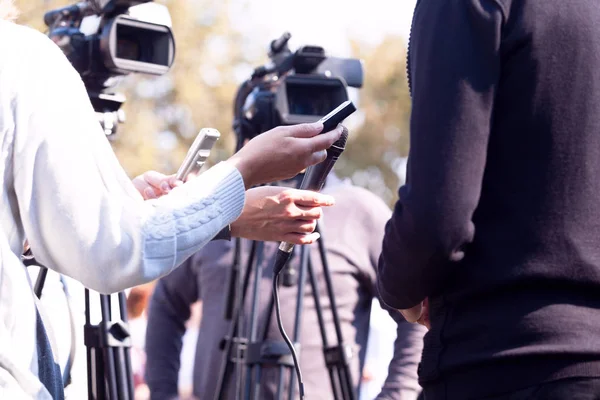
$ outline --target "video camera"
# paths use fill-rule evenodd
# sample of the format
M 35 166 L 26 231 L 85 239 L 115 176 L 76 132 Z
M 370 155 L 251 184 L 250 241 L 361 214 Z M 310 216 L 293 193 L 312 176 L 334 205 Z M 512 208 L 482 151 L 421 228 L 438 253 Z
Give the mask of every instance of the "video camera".
M 60 47 L 82 78 L 93 106 L 108 137 L 114 134 L 118 123 L 124 121 L 124 115 L 119 109 L 125 99 L 122 95 L 106 92 L 119 81 L 119 77 L 134 73 L 161 75 L 169 70 L 174 60 L 175 52 L 175 43 L 172 31 L 170 14 L 165 6 L 153 3 L 149 0 L 88 0 L 82 2 L 47 12 L 44 16 L 44 22 L 49 28 L 48 36 Z
M 269 54 L 270 63 L 255 69 L 250 79 L 243 83 L 238 90 L 234 106 L 234 127 L 240 143 L 257 135 L 280 125 L 287 125 L 317 121 L 348 99 L 348 87 L 361 88 L 363 83 L 363 69 L 362 60 L 327 57 L 323 48 L 318 46 L 302 46 L 294 52 L 290 51 L 288 44 L 291 34 L 286 32 L 279 38 L 271 42 Z

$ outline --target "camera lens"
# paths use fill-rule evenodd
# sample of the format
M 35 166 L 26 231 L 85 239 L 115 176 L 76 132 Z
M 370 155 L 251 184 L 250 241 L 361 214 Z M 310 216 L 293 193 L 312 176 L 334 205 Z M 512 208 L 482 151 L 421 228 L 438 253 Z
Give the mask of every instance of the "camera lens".
M 129 38 L 120 38 L 117 40 L 117 44 L 116 53 L 117 57 L 126 59 L 131 60 L 140 61 L 141 55 L 141 47 L 138 42 Z

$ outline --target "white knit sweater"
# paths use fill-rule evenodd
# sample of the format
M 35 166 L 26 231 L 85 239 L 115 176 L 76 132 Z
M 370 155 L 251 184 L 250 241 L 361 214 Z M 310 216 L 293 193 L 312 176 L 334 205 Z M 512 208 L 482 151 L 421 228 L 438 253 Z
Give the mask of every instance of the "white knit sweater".
M 36 259 L 53 270 L 76 279 L 92 289 L 105 293 L 114 292 L 155 279 L 168 273 L 210 240 L 224 227 L 240 215 L 244 202 L 244 185 L 239 171 L 222 162 L 197 178 L 157 200 L 144 202 L 119 164 L 98 123 L 81 79 L 57 46 L 39 32 L 0 20 L 0 183 L 2 187 L 0 238 L 0 399 L 50 398 L 38 380 L 35 344 L 35 306 L 30 281 L 20 260 L 24 239 L 28 239 Z

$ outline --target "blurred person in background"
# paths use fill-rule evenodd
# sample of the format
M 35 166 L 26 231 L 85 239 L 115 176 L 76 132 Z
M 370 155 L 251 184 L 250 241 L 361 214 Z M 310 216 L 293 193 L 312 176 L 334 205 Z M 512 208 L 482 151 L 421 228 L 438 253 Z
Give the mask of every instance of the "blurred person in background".
M 409 165 L 406 185 L 399 189 L 399 199 L 386 229 L 378 279 L 381 296 L 388 305 L 401 310 L 410 321 L 418 321 L 428 326 L 419 374 L 426 400 L 572 400 L 598 400 L 600 396 L 600 109 L 600 5 L 597 0 L 548 0 L 544 1 L 472 0 L 455 1 L 419 0 L 415 10 L 408 59 L 412 98 Z
M 243 208 L 266 196 L 266 192 L 250 190 L 252 200 L 246 201 L 246 188 L 291 177 L 305 168 L 324 159 L 326 150 L 341 134 L 340 128 L 320 135 L 322 124 L 308 124 L 276 128 L 252 141 L 233 157 L 215 166 L 197 178 L 175 187 L 167 195 L 146 202 L 119 164 L 101 128 L 81 78 L 58 47 L 39 31 L 12 23 L 13 9 L 0 0 L 0 54 L 0 180 L 2 187 L 0 248 L 0 398 L 63 399 L 64 392 L 61 374 L 21 257 L 26 237 L 37 261 L 50 269 L 78 280 L 91 289 L 104 293 L 115 292 L 151 281 L 170 272 L 230 225 L 232 236 L 241 231 L 262 234 L 243 225 L 250 221 L 242 215 Z M 300 227 L 292 222 L 286 225 L 284 231 L 268 233 L 290 242 L 309 243 L 317 239 L 319 234 L 308 232 L 306 222 Z M 317 205 L 309 209 L 316 210 L 333 202 L 330 197 L 310 194 Z
M 213 241 L 184 263 L 182 267 L 158 281 L 150 301 L 146 342 L 146 378 L 153 400 L 178 400 L 178 378 L 180 354 L 186 321 L 190 318 L 190 306 L 200 299 L 203 305 L 203 316 L 199 326 L 194 373 L 194 395 L 201 399 L 212 399 L 215 394 L 223 354 L 219 347 L 227 333 L 230 322 L 224 319 L 224 289 L 234 255 L 234 244 L 230 241 Z M 341 180 L 332 172 L 328 177 L 323 192 L 335 198 L 337 204 L 322 210 L 322 231 L 332 278 L 345 343 L 351 345 L 353 352 L 350 368 L 355 391 L 360 383 L 369 333 L 371 303 L 377 298 L 376 281 L 376 269 L 385 224 L 391 212 L 382 200 L 370 192 Z M 376 399 L 415 400 L 420 392 L 416 374 L 422 347 L 423 327 L 406 322 L 398 311 L 387 309 L 395 321 L 396 339 L 393 345 L 385 379 Z M 329 376 L 323 358 L 321 338 L 313 299 L 307 282 L 300 340 L 300 364 L 303 372 L 306 395 L 312 399 L 328 400 L 332 398 Z M 259 332 L 267 323 L 267 305 L 270 298 L 273 262 L 279 243 L 267 242 L 265 246 L 263 263 L 259 266 L 263 272 L 258 313 Z M 333 324 L 326 294 L 321 261 L 317 247 L 313 247 L 310 253 L 320 291 L 328 335 L 334 337 Z M 297 284 L 290 287 L 280 286 L 280 296 L 284 325 L 287 332 L 293 332 L 297 291 Z M 293 204 L 287 191 L 266 187 L 274 193 L 265 199 L 260 207 L 273 207 L 275 214 L 292 208 L 301 217 L 303 207 L 301 203 Z M 263 366 L 261 399 L 273 399 L 278 381 L 278 367 Z M 268 320 L 267 340 L 282 341 L 274 316 Z M 225 385 L 224 399 L 235 399 L 235 373 Z M 241 246 L 241 264 L 245 270 L 251 245 L 249 241 L 243 240 Z M 251 295 L 247 294 L 242 326 L 249 326 L 251 315 Z M 290 262 L 299 271 L 299 248 Z M 300 181 L 296 179 L 278 184 L 296 187 Z M 249 215 L 260 211 L 252 206 L 244 209 Z
M 147 284 L 131 288 L 127 296 L 126 302 L 128 317 L 128 323 L 130 331 L 132 344 L 131 349 L 131 361 L 134 384 L 137 399 L 145 396 L 146 388 L 144 376 L 146 360 L 145 351 L 145 335 L 147 324 L 147 309 L 150 296 L 155 285 L 155 281 Z
M 388 373 L 388 367 L 393 358 L 394 354 L 395 341 L 397 337 L 396 321 L 390 317 L 389 312 L 382 307 L 378 299 L 374 299 L 372 303 L 369 327 L 369 333 L 362 377 L 359 400 L 371 400 L 376 399 L 385 383 Z

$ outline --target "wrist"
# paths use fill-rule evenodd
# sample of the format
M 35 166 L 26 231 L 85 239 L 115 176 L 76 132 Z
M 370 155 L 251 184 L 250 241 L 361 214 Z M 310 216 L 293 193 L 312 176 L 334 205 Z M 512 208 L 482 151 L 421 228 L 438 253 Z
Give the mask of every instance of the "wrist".
M 246 190 L 254 186 L 254 181 L 253 183 L 254 177 L 252 171 L 247 162 L 244 162 L 243 158 L 239 157 L 237 153 L 231 157 L 227 160 L 225 162 L 237 169 L 241 176 Z
M 240 227 L 241 224 L 236 220 L 230 224 L 230 235 L 232 238 L 235 237 L 243 237 L 242 234 L 243 234 L 241 226 Z

